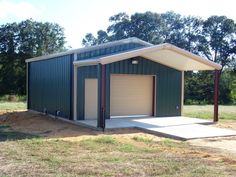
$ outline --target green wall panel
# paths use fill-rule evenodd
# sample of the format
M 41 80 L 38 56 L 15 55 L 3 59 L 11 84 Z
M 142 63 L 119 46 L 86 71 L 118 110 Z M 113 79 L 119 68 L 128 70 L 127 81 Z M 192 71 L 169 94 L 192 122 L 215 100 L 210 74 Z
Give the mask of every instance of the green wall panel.
M 83 120 L 84 118 L 84 112 L 85 94 L 85 79 L 88 78 L 97 78 L 97 66 L 95 65 L 93 66 L 87 66 L 79 67 L 77 73 L 77 119 L 79 120 Z
M 46 108 L 49 114 L 55 115 L 56 111 L 59 110 L 60 112 L 59 116 L 66 118 L 72 118 L 72 107 L 73 109 L 72 102 L 72 78 L 73 80 L 72 71 L 72 67 L 73 55 L 68 55 L 40 61 L 37 61 L 29 63 L 29 109 L 34 110 L 41 112 Z
M 106 67 L 107 80 L 106 81 L 106 89 L 107 93 L 106 102 L 106 118 L 110 118 L 110 74 L 135 74 L 156 75 L 156 116 L 177 116 L 181 114 L 181 80 L 182 76 L 181 72 L 163 65 L 141 57 L 136 57 L 135 60 L 138 60 L 138 64 L 133 66 L 132 61 L 134 59 L 129 59 L 109 64 Z
M 136 57 L 136 58 L 124 60 L 106 65 L 106 110 L 105 114 L 106 118 L 110 118 L 110 78 L 111 74 L 135 74 L 156 75 L 156 116 L 179 116 L 181 113 L 181 80 L 182 76 L 181 72 L 176 70 L 144 58 L 140 57 Z M 77 106 L 78 110 L 78 119 L 83 120 L 84 118 L 84 82 L 85 78 L 97 78 L 98 74 L 97 66 L 85 66 L 87 67 L 82 67 L 78 69 L 78 102 Z M 136 66 L 131 63 L 133 59 L 138 60 L 139 63 Z

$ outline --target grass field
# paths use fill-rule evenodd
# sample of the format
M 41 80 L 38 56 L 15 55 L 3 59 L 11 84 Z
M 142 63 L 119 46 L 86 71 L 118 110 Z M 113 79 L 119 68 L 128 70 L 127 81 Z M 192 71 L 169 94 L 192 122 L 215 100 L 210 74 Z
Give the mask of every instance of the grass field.
M 6 111 L 10 110 L 8 111 L 17 110 L 22 110 L 26 109 L 26 103 L 24 102 L 10 102 L 0 101 L 0 111 Z
M 185 105 L 183 111 L 184 109 L 184 116 L 199 118 L 212 119 L 213 117 L 213 106 L 211 105 Z M 236 106 L 226 106 L 220 105 L 219 108 L 219 118 L 225 120 L 225 119 L 230 120 L 236 120 Z M 26 109 L 26 105 L 25 102 L 0 102 L 0 111 L 11 110 L 22 110 Z
M 89 176 L 166 176 L 192 176 L 196 177 L 229 176 L 236 176 L 236 167 L 234 166 L 236 162 L 233 158 L 221 155 L 217 155 L 209 151 L 205 151 L 201 149 L 192 147 L 187 143 L 164 138 L 160 139 L 142 134 L 137 134 L 133 135 L 127 134 L 122 135 L 105 135 L 89 136 L 77 138 L 64 138 L 66 139 L 54 138 L 49 139 L 41 138 L 25 139 L 10 141 L 10 140 L 0 142 L 0 176 Z
M 184 115 L 190 117 L 199 118 L 212 119 L 213 117 L 213 106 L 211 105 L 185 105 L 184 108 Z M 220 105 L 219 108 L 219 119 L 222 120 L 236 120 L 236 106 L 226 106 Z
M 225 153 L 215 149 L 191 145 L 189 142 L 178 141 L 147 134 L 135 129 L 126 129 L 101 132 L 74 125 L 39 114 L 34 114 L 26 111 L 2 112 L 0 116 L 0 176 L 54 176 L 58 177 L 71 176 L 166 176 L 181 176 L 208 177 L 219 176 L 236 177 L 236 155 Z

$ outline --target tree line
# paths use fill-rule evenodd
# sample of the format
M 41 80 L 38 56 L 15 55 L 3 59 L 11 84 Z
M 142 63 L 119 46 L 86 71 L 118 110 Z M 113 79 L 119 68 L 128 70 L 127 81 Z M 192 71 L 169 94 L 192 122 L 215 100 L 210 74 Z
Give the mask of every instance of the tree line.
M 220 85 L 220 103 L 225 104 L 229 104 L 236 103 L 236 26 L 235 21 L 224 16 L 212 16 L 204 20 L 198 17 L 189 16 L 185 16 L 172 12 L 160 13 L 147 12 L 143 13 L 137 13 L 130 15 L 123 13 L 117 14 L 109 18 L 110 25 L 104 30 L 98 30 L 96 36 L 88 32 L 82 41 L 82 45 L 86 46 L 90 46 L 130 37 L 137 37 L 141 39 L 154 44 L 158 44 L 166 42 L 170 43 L 222 65 Z M 64 29 L 56 23 L 43 22 L 37 22 L 31 19 L 16 23 L 8 23 L 0 26 L 0 95 L 9 94 L 18 94 L 22 95 L 26 93 L 25 83 L 26 81 L 26 68 L 25 59 L 67 50 L 65 46 L 65 40 Z M 185 72 L 185 102 L 190 104 L 193 103 L 212 103 L 213 93 L 213 74 L 209 71 L 203 71 L 199 72 Z
M 220 96 L 219 100 L 221 104 L 229 104 L 236 103 L 236 26 L 235 21 L 224 16 L 211 16 L 205 20 L 199 17 L 189 16 L 185 16 L 172 12 L 160 13 L 147 12 L 143 13 L 136 13 L 128 16 L 126 13 L 120 13 L 110 17 L 109 19 L 110 25 L 104 30 L 99 30 L 96 35 L 89 33 L 85 36 L 82 42 L 83 45 L 88 46 L 100 44 L 106 42 L 132 37 L 137 37 L 152 44 L 169 43 L 201 56 L 211 61 L 218 63 L 222 65 L 220 84 Z M 212 72 L 206 71 L 201 71 L 197 72 L 185 72 L 185 103 L 189 104 L 196 103 L 203 103 L 209 104 L 213 102 L 213 76 Z
M 37 22 L 31 19 L 16 23 L 8 23 L 0 26 L 0 95 L 9 94 L 23 95 L 26 94 L 26 68 L 25 59 L 53 53 L 61 51 L 66 50 L 64 46 L 65 44 L 64 30 L 58 24 Z

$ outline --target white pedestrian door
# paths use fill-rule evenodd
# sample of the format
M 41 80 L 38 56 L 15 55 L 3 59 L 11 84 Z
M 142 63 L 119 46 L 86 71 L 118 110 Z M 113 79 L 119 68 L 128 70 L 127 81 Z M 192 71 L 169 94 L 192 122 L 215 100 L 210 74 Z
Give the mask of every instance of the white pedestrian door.
M 97 79 L 85 79 L 85 106 L 84 113 L 85 119 L 97 119 L 97 106 L 98 100 L 97 102 L 98 92 L 98 84 Z

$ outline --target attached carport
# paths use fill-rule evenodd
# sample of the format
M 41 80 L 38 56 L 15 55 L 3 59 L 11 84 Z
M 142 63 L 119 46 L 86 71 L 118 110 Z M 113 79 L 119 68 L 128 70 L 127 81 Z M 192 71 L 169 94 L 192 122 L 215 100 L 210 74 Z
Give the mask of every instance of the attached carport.
M 98 102 L 94 106 L 97 111 L 93 114 L 97 115 L 97 127 L 104 129 L 105 127 L 105 116 L 106 90 L 106 79 L 107 75 L 106 71 L 106 67 L 108 64 L 125 60 L 134 58 L 139 56 L 152 61 L 175 69 L 182 72 L 182 94 L 181 92 L 182 101 L 181 110 L 183 106 L 183 99 L 184 71 L 207 70 L 214 70 L 215 79 L 214 96 L 214 121 L 218 121 L 218 98 L 219 76 L 220 65 L 205 59 L 201 57 L 179 48 L 170 44 L 161 44 L 121 53 L 102 57 L 98 58 L 81 61 L 74 61 L 74 83 L 78 82 L 77 81 L 77 67 L 96 65 L 98 69 L 98 76 L 97 80 L 87 84 L 93 84 L 97 82 L 97 87 L 93 86 L 89 88 L 94 88 L 96 92 L 93 97 L 99 98 L 93 102 Z M 152 115 L 155 110 L 152 105 L 156 104 L 154 99 L 153 101 L 152 98 L 155 93 L 152 88 L 155 86 L 155 82 L 153 82 L 152 76 L 144 78 L 145 77 L 138 76 L 131 78 L 127 75 L 111 75 L 111 97 L 110 101 L 111 111 L 111 115 L 121 115 L 122 116 L 127 114 L 138 113 L 137 111 L 140 110 L 140 114 L 144 113 L 148 115 Z M 74 84 L 74 120 L 76 120 L 77 110 L 77 84 Z M 130 109 L 124 109 L 128 106 L 121 104 L 130 100 L 130 104 L 139 102 L 139 99 L 143 99 L 146 103 L 142 105 L 143 104 L 136 104 L 133 108 L 130 106 Z M 138 87 L 134 84 L 138 84 L 143 78 L 142 82 L 146 82 L 146 87 L 138 89 L 131 89 Z M 122 89 L 122 82 L 125 86 L 129 85 L 131 86 Z M 143 93 L 149 93 L 143 95 L 139 93 L 141 93 L 143 88 Z M 135 91 L 137 92 L 136 96 L 130 96 L 131 94 L 135 95 Z M 133 64 L 138 61 L 133 60 L 132 63 Z M 115 99 L 115 97 L 119 97 L 120 100 Z M 89 93 L 88 97 L 92 95 Z M 124 94 L 121 96 L 122 91 Z M 94 91 L 90 92 L 94 94 Z M 136 100 L 132 99 L 136 97 Z M 133 83 L 130 84 L 131 80 Z M 86 101 L 85 106 L 86 108 Z

